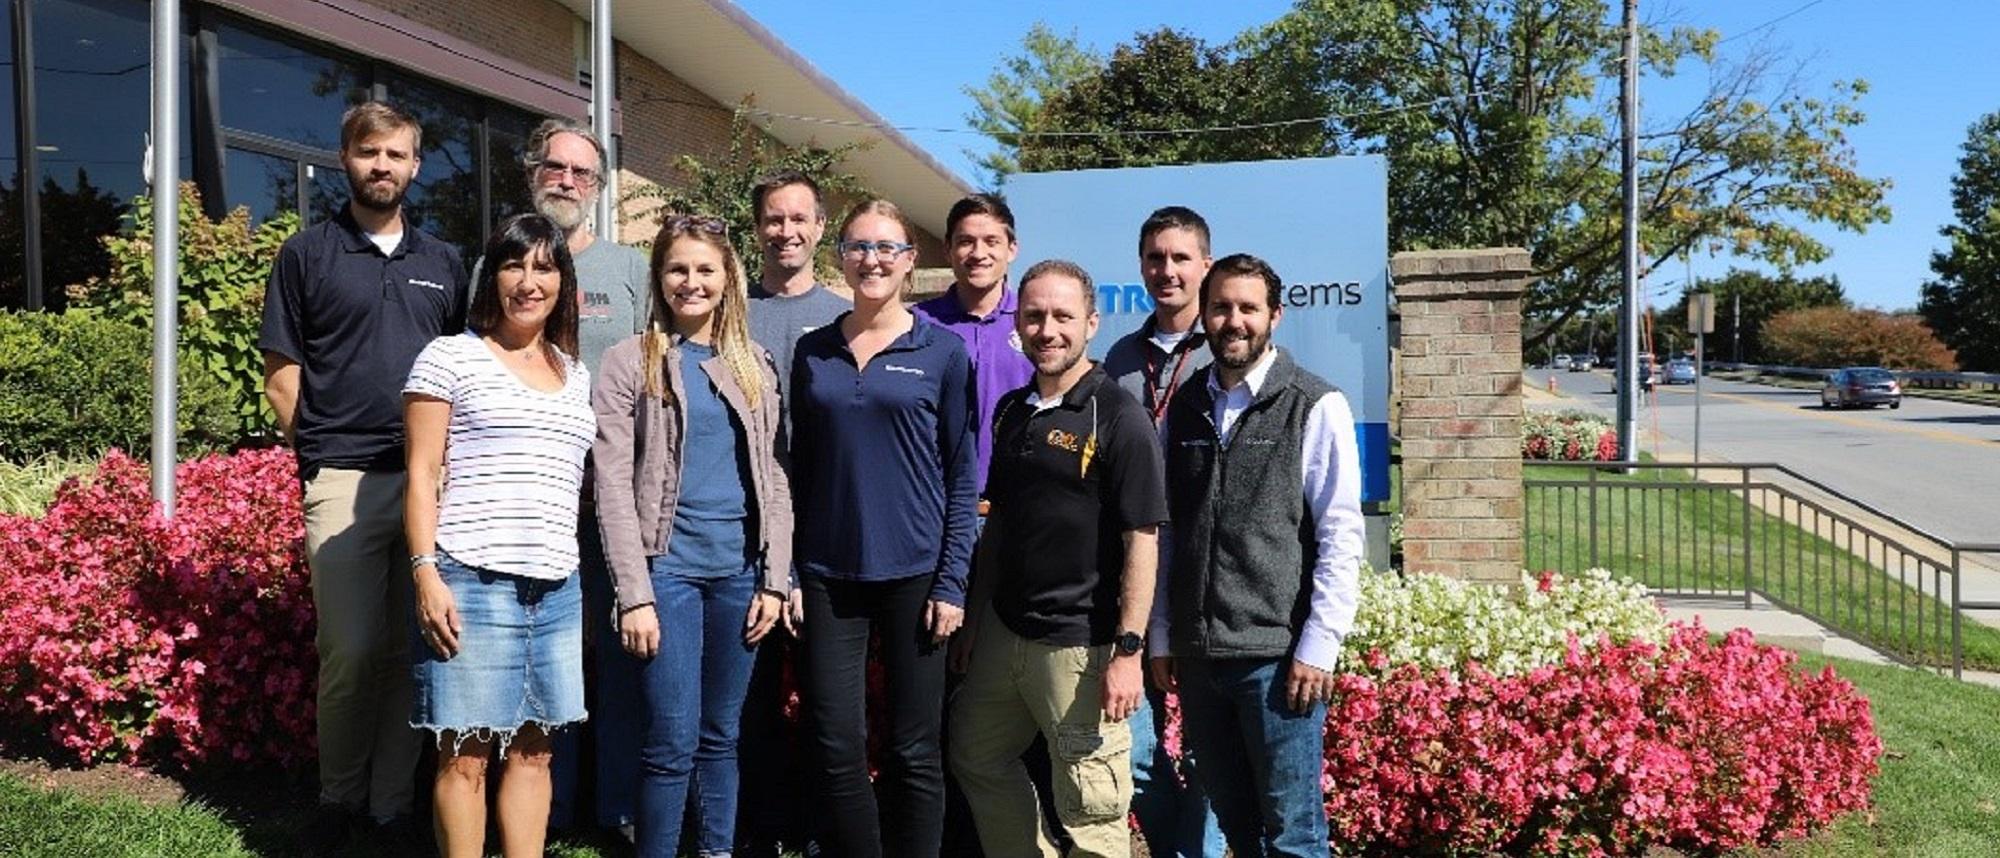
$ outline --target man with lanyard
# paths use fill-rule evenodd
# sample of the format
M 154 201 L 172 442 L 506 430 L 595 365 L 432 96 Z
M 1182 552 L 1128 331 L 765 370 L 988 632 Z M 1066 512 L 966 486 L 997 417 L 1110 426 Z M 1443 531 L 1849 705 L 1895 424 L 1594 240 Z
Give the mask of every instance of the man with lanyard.
M 753 340 L 772 355 L 790 428 L 789 381 L 797 341 L 806 333 L 829 324 L 854 305 L 816 280 L 816 254 L 827 225 L 823 196 L 817 183 L 803 172 L 788 170 L 771 174 L 753 188 L 751 197 L 761 258 L 759 278 L 750 287 L 749 328 Z M 783 704 L 785 664 L 795 656 L 796 640 L 789 609 L 784 634 L 771 633 L 759 647 L 743 712 L 743 736 L 768 738 L 743 742 L 739 750 L 743 794 L 737 824 L 742 855 L 777 856 L 785 840 L 810 854 L 813 848 L 804 844 L 811 828 L 806 810 L 814 787 L 802 757 L 793 759 L 788 743 L 767 737 L 784 737 Z
M 1125 856 L 1131 851 L 1126 815 L 1131 795 L 1128 716 L 1141 707 L 1143 681 L 1140 661 L 1157 565 L 1157 528 L 1167 514 L 1155 431 L 1140 405 L 1083 356 L 1098 323 L 1091 277 L 1072 262 L 1053 260 L 1033 265 L 1022 280 L 1017 326 L 1035 367 L 1034 382 L 1000 398 L 989 490 L 994 509 L 979 551 L 967 608 L 975 618 L 952 641 L 952 662 L 967 675 L 953 701 L 950 760 L 971 804 L 985 853 L 992 856 Z M 1046 739 L 1057 819 L 1075 846 L 1065 853 L 1045 826 L 1035 784 L 1021 758 L 1038 734 Z
M 1017 296 L 1007 288 L 1008 269 L 1018 252 L 1013 213 L 1001 197 L 989 194 L 974 194 L 956 202 L 948 212 L 946 226 L 947 253 L 956 280 L 946 293 L 916 305 L 915 310 L 963 339 L 973 367 L 976 416 L 977 475 L 982 496 L 992 452 L 994 408 L 1001 396 L 1028 383 L 1034 372 L 1015 327 Z
M 1209 227 L 1200 215 L 1187 207 L 1169 206 L 1154 211 L 1139 228 L 1139 271 L 1155 306 L 1151 315 L 1135 330 L 1120 338 L 1108 351 L 1103 363 L 1105 373 L 1142 405 L 1156 428 L 1162 424 L 1169 403 L 1183 382 L 1212 361 L 1200 320 L 1199 287 L 1211 264 Z M 1134 795 L 1131 805 L 1151 854 L 1163 858 L 1198 858 L 1223 855 L 1224 842 L 1220 829 L 1192 769 L 1196 762 L 1184 758 L 1180 773 L 1165 749 L 1166 695 L 1163 689 L 1148 685 L 1145 704 L 1131 718 Z
M 402 205 L 422 153 L 421 127 L 411 116 L 387 104 L 368 102 L 349 108 L 341 122 L 341 161 L 351 189 L 351 202 L 334 217 L 305 228 L 282 244 L 270 278 L 258 342 L 264 358 L 266 394 L 280 429 L 296 450 L 303 495 L 305 543 L 317 619 L 319 811 L 300 833 L 300 846 L 310 854 L 342 854 L 364 815 L 397 847 L 418 847 L 424 835 L 411 823 L 421 735 L 409 725 L 413 691 L 409 650 L 413 586 L 403 523 L 405 470 L 402 386 L 418 353 L 436 337 L 463 331 L 467 308 L 466 274 L 459 251 L 410 224 Z
M 637 250 L 613 240 L 599 240 L 585 224 L 602 187 L 604 148 L 589 127 L 559 119 L 542 121 L 531 136 L 523 160 L 528 176 L 534 209 L 564 231 L 578 281 L 580 358 L 594 374 L 604 350 L 641 330 L 648 300 L 648 259 Z M 596 823 L 629 835 L 634 818 L 638 773 L 639 722 L 634 707 L 638 664 L 621 648 L 616 629 L 601 619 L 611 614 L 608 570 L 587 479 L 578 528 L 580 570 L 595 670 L 589 698 L 591 718 L 581 728 L 560 731 L 554 739 L 550 828 L 565 829 L 572 823 L 577 780 L 581 766 L 580 735 L 586 729 L 594 734 Z

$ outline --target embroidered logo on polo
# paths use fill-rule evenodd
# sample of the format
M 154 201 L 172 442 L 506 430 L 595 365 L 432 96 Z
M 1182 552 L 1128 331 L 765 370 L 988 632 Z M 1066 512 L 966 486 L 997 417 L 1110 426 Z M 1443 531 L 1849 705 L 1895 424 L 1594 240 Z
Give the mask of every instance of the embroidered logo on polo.
M 1047 444 L 1070 452 L 1080 452 L 1082 441 L 1076 434 L 1056 428 L 1050 430 L 1045 439 Z
M 421 286 L 440 291 L 444 291 L 446 287 L 442 284 L 428 280 L 416 278 L 408 278 L 409 285 Z
M 925 371 L 920 368 L 891 364 L 885 364 L 884 369 L 888 371 L 910 374 L 921 377 L 926 375 Z

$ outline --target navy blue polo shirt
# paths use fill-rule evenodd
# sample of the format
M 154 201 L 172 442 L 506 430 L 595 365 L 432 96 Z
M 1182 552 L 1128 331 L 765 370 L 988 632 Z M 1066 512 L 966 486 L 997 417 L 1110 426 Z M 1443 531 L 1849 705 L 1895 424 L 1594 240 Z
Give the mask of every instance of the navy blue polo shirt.
M 796 510 L 795 563 L 803 573 L 839 580 L 886 581 L 927 574 L 936 575 L 931 598 L 963 606 L 976 522 L 977 465 L 970 362 L 961 339 L 918 314 L 911 328 L 860 369 L 841 332 L 845 312 L 828 325 L 802 335 L 796 346 L 790 385 L 793 422 L 792 483 Z
M 403 237 L 393 253 L 384 255 L 344 207 L 336 217 L 306 228 L 284 242 L 268 283 L 258 348 L 283 356 L 300 365 L 300 390 L 295 422 L 295 444 L 302 480 L 312 479 L 322 467 L 399 472 L 404 466 L 401 388 L 418 353 L 435 338 L 465 330 L 467 278 L 458 250 L 405 222 Z
M 996 616 L 1016 635 L 1052 646 L 1066 647 L 1109 644 L 1118 636 L 1126 556 L 1124 533 L 1164 523 L 1168 517 L 1161 455 L 1150 417 L 1131 394 L 1119 387 L 1100 366 L 1093 366 L 1055 403 L 1030 401 L 1034 383 L 1007 393 L 997 404 L 993 456 L 986 487 L 992 507 L 987 534 L 1001 538 L 994 602 Z

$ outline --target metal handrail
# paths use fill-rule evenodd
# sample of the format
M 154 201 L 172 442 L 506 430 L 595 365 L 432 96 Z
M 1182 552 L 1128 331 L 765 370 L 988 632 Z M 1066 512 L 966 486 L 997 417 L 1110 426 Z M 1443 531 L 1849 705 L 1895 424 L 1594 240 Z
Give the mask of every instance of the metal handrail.
M 1529 460 L 1526 464 L 1583 471 L 1582 479 L 1523 480 L 1526 488 L 1553 490 L 1552 503 L 1526 504 L 1523 515 L 1536 516 L 1554 507 L 1556 542 L 1546 548 L 1560 557 L 1583 547 L 1572 527 L 1584 526 L 1578 504 L 1588 490 L 1588 563 L 1601 566 L 1599 504 L 1631 519 L 1633 496 L 1639 500 L 1638 528 L 1627 526 L 1622 549 L 1614 538 L 1611 555 L 1657 562 L 1659 591 L 1704 598 L 1740 598 L 1748 609 L 1759 596 L 1857 639 L 1871 641 L 1893 660 L 1932 664 L 1948 657 L 1953 677 L 1963 676 L 1962 616 L 1967 608 L 2000 609 L 2000 603 L 1967 603 L 1962 599 L 1963 559 L 1968 554 L 2000 554 L 2000 544 L 1954 542 L 1777 463 L 1583 462 Z M 1688 514 L 1714 521 L 1715 508 L 1675 507 L 1672 499 L 1690 491 L 1741 496 L 1741 517 L 1710 540 L 1696 539 L 1688 556 L 1681 555 Z M 1688 481 L 1606 482 L 1599 477 L 1606 472 L 1665 471 L 1691 472 Z M 1755 527 L 1756 508 L 1803 533 L 1789 549 L 1784 530 L 1773 539 Z M 1654 533 L 1646 497 L 1655 497 L 1660 530 Z M 1839 509 L 1800 493 L 1807 488 L 1826 495 Z M 1731 479 L 1703 479 L 1703 472 L 1732 473 Z M 1741 561 L 1740 582 L 1729 584 L 1738 555 Z M 1944 612 L 1949 611 L 1949 653 L 1942 651 L 1946 636 Z M 1674 524 L 1671 539 L 1664 526 L 1671 508 Z M 1752 479 L 1755 470 L 1774 474 L 1775 479 Z M 1633 554 L 1632 533 L 1639 534 L 1639 554 Z M 1757 558 L 1764 559 L 1762 586 L 1758 575 Z M 1948 594 L 1942 576 L 1950 575 Z

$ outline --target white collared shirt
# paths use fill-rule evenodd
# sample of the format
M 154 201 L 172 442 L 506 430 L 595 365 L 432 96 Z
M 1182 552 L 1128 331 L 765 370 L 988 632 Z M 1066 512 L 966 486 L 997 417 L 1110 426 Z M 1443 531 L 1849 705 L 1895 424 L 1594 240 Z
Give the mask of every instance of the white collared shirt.
M 1295 660 L 1327 671 L 1335 668 L 1345 636 L 1351 631 L 1358 605 L 1360 564 L 1365 545 L 1364 522 L 1359 501 L 1361 477 L 1355 419 L 1345 395 L 1336 389 L 1322 396 L 1310 410 L 1301 437 L 1304 495 L 1313 518 L 1317 548 L 1308 613 L 1292 656 Z M 1265 384 L 1278 351 L 1272 346 L 1233 388 L 1221 389 L 1216 371 L 1209 374 L 1208 389 L 1214 400 L 1213 418 L 1219 442 L 1226 448 L 1238 421 Z M 1169 655 L 1167 594 L 1171 551 L 1163 528 L 1160 565 L 1149 632 L 1149 654 L 1156 656 Z

